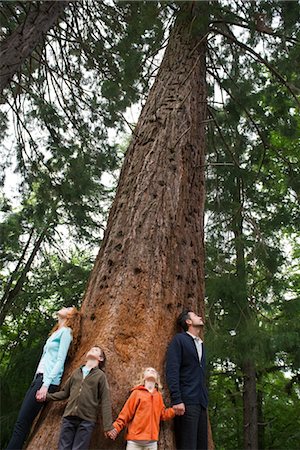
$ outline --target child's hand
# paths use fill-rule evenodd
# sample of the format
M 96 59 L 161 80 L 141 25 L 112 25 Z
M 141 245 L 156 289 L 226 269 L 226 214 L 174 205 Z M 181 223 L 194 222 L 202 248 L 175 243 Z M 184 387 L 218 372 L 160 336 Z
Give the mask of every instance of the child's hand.
M 115 440 L 118 435 L 118 433 L 116 429 L 114 428 L 111 430 L 110 430 L 105 433 L 106 437 L 108 437 L 113 440 Z
M 184 415 L 185 411 L 185 405 L 184 403 L 180 403 L 180 404 L 173 405 L 173 408 L 175 412 L 175 415 Z

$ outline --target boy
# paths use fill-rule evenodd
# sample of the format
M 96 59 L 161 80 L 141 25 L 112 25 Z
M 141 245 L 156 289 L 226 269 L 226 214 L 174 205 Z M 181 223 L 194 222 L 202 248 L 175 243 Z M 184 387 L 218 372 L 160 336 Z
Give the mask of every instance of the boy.
M 59 441 L 58 450 L 85 450 L 89 447 L 89 443 L 96 423 L 98 408 L 101 403 L 103 426 L 105 433 L 113 428 L 109 388 L 106 377 L 102 369 L 105 364 L 105 355 L 103 351 L 99 346 L 95 345 L 86 353 L 86 363 L 82 366 L 74 371 L 61 391 L 51 394 L 47 394 L 47 400 L 52 400 L 56 401 L 68 399 L 63 418 Z

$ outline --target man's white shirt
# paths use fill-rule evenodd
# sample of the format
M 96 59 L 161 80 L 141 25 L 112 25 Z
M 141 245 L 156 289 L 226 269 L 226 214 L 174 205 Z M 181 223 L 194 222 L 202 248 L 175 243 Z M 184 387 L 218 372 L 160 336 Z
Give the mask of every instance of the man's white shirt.
M 199 359 L 200 364 L 201 364 L 202 352 L 202 345 L 203 341 L 198 337 L 194 335 L 189 332 L 185 332 L 193 338 L 195 343 Z

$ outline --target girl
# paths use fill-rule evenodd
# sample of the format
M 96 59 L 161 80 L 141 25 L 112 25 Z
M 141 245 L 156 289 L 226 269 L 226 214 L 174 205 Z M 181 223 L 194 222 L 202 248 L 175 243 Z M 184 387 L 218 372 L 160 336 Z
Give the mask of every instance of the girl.
M 151 367 L 147 367 L 143 372 L 142 383 L 132 389 L 131 394 L 113 425 L 114 429 L 106 433 L 111 439 L 115 439 L 118 434 L 124 427 L 128 427 L 127 433 L 125 438 L 127 441 L 127 450 L 156 450 L 159 433 L 160 420 L 171 420 L 175 415 L 174 408 L 165 408 L 162 396 L 158 389 L 160 386 L 159 376 L 156 370 Z
M 70 347 L 69 354 L 73 355 L 78 344 L 80 336 L 80 328 L 81 316 L 78 310 L 74 307 L 64 307 L 58 311 L 58 322 L 52 330 L 43 350 L 42 356 L 39 362 L 33 381 L 26 394 L 21 407 L 13 432 L 11 439 L 6 450 L 13 449 L 22 449 L 29 432 L 34 419 L 42 408 L 48 391 L 53 392 L 57 390 L 59 384 L 63 374 L 65 361 Z

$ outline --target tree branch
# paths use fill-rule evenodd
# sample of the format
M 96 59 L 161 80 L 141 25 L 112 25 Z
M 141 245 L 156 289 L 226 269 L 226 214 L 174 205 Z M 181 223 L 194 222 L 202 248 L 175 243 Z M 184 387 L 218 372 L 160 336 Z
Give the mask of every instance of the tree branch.
M 20 69 L 25 60 L 30 56 L 34 49 L 42 40 L 45 33 L 54 26 L 60 16 L 70 1 L 62 1 L 47 1 L 29 11 L 24 22 L 17 27 L 11 35 L 7 37 L 4 43 L 2 43 L 0 51 L 0 95 L 2 95 L 3 91 L 7 86 L 12 78 Z
M 211 31 L 215 32 L 216 34 L 220 34 L 244 50 L 248 53 L 253 57 L 265 65 L 269 70 L 287 89 L 291 94 L 295 100 L 298 106 L 300 106 L 300 102 L 297 97 L 296 95 L 282 75 L 264 58 L 261 56 L 251 48 L 245 44 L 236 39 L 235 37 L 216 28 L 211 28 Z

